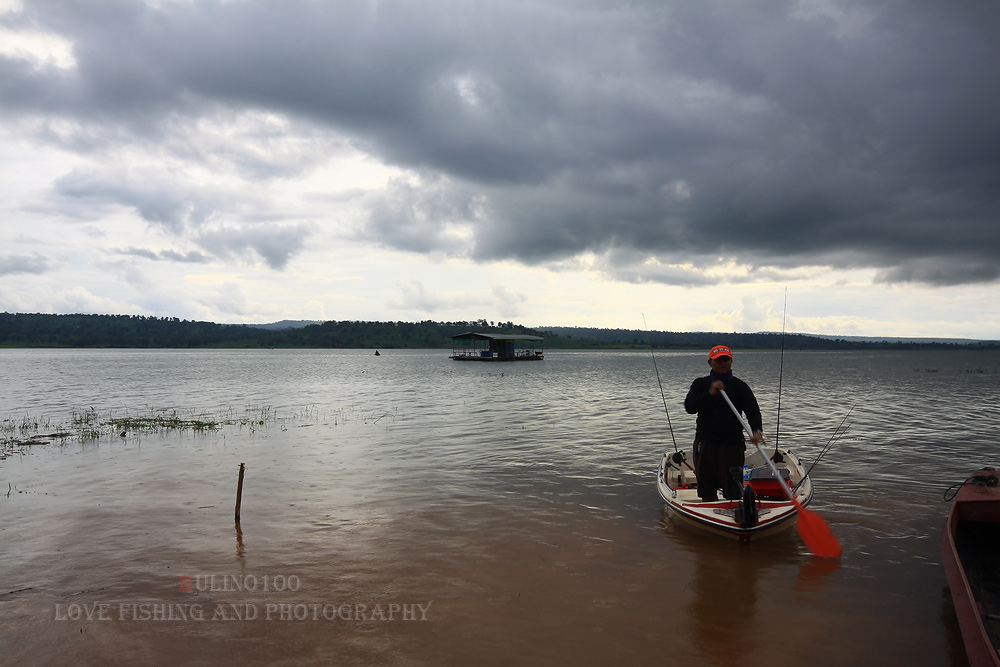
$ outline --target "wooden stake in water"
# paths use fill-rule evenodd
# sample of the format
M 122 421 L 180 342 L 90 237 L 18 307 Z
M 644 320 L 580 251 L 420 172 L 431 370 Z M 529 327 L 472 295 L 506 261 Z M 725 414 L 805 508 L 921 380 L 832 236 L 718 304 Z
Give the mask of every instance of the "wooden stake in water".
M 238 486 L 237 491 L 235 511 L 235 519 L 236 525 L 240 523 L 241 500 L 245 467 L 245 464 L 241 462 L 239 469 Z

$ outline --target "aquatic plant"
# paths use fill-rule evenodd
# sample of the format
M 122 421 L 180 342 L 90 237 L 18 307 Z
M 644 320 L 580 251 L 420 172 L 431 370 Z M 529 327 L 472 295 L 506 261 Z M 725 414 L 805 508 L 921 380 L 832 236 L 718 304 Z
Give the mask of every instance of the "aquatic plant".
M 36 432 L 42 428 L 49 428 L 51 423 L 50 419 L 42 417 L 33 417 L 26 415 L 19 420 L 7 418 L 0 421 L 0 433 L 9 433 L 18 432 L 23 434 Z
M 376 424 L 384 418 L 388 418 L 394 421 L 396 416 L 394 411 L 388 411 L 380 414 L 372 413 L 363 417 L 363 421 L 366 425 L 371 419 L 371 423 Z
M 157 433 L 189 432 L 201 435 L 216 432 L 227 426 L 248 427 L 253 431 L 279 421 L 272 407 L 247 406 L 242 413 L 237 413 L 231 408 L 220 414 L 211 414 L 204 411 L 185 411 L 174 408 L 149 408 L 138 415 L 126 410 L 123 415 L 111 410 L 102 411 L 92 406 L 85 408 L 72 408 L 68 424 L 56 424 L 51 418 L 26 416 L 19 419 L 7 418 L 0 421 L 0 433 L 5 435 L 0 441 L 0 459 L 5 458 L 25 447 L 50 443 L 54 440 L 62 441 L 74 437 L 83 442 L 93 442 L 104 439 L 133 437 Z M 313 412 L 308 409 L 304 414 L 309 415 Z

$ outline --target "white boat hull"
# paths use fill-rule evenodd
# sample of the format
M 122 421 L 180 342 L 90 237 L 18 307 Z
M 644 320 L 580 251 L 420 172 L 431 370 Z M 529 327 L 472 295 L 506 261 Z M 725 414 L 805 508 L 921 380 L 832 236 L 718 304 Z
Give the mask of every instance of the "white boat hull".
M 676 453 L 665 453 L 660 463 L 657 479 L 658 491 L 673 515 L 685 523 L 699 528 L 745 541 L 774 533 L 795 525 L 798 513 L 794 505 L 772 480 L 763 479 L 749 484 L 756 490 L 747 501 L 725 499 L 713 502 L 703 502 L 698 495 L 696 475 L 690 462 L 689 451 L 683 450 Z M 787 469 L 789 483 L 799 503 L 804 507 L 812 500 L 813 490 L 812 483 L 799 459 L 791 450 L 778 447 L 780 461 L 775 461 L 779 472 Z M 746 464 L 761 471 L 767 470 L 765 462 L 757 450 L 747 450 Z M 773 456 L 773 450 L 767 447 L 768 454 Z

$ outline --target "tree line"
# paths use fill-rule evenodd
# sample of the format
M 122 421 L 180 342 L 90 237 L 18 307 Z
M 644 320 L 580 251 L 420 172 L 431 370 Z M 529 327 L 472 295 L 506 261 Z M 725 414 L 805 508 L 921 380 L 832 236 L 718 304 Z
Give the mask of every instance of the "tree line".
M 451 348 L 451 336 L 471 330 L 496 333 L 544 335 L 536 331 L 510 322 L 489 322 L 484 319 L 465 322 L 401 322 L 331 321 L 284 329 L 183 320 L 175 317 L 157 317 L 133 315 L 103 315 L 73 314 L 69 315 L 0 313 L 0 346 L 7 347 L 136 348 L 415 348 Z
M 246 348 L 451 349 L 451 336 L 470 331 L 486 333 L 519 334 L 544 337 L 544 349 L 644 349 L 653 348 L 694 349 L 707 348 L 720 342 L 743 349 L 864 349 L 998 349 L 998 342 L 964 343 L 869 342 L 793 334 L 757 333 L 752 334 L 697 332 L 693 333 L 610 329 L 533 329 L 509 322 L 494 322 L 483 319 L 453 322 L 420 321 L 416 322 L 329 321 L 292 328 L 280 329 L 184 320 L 174 317 L 75 314 L 71 315 L 0 313 L 0 347 L 137 348 Z

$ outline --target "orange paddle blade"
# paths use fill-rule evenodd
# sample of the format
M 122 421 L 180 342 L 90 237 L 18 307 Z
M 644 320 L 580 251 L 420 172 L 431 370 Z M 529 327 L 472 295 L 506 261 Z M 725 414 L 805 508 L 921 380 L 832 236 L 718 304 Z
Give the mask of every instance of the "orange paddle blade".
M 841 545 L 820 515 L 805 509 L 797 500 L 793 500 L 798 512 L 797 527 L 800 537 L 812 554 L 826 558 L 838 558 L 842 552 Z

